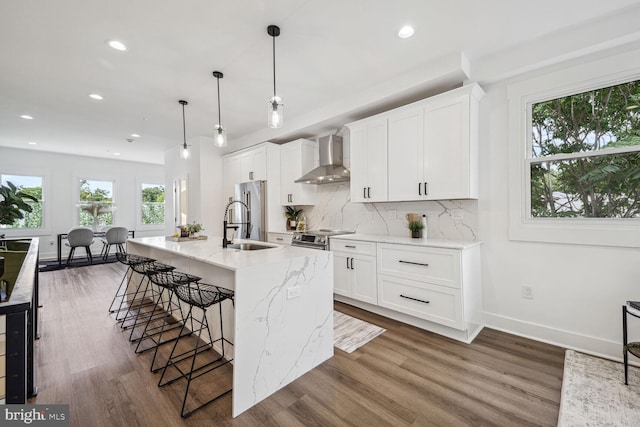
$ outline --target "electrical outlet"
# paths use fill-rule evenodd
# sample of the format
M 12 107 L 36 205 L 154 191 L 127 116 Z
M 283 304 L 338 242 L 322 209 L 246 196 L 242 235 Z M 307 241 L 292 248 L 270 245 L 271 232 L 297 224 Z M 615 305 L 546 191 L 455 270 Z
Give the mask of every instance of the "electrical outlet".
M 522 298 L 529 299 L 534 299 L 532 286 L 528 285 L 523 285 L 521 289 L 522 289 Z
M 390 209 L 392 210 L 388 210 L 388 219 L 393 220 L 397 219 L 397 211 L 394 209 Z
M 298 298 L 300 295 L 300 286 L 294 286 L 296 287 L 291 287 L 287 289 L 287 299 L 289 299 Z

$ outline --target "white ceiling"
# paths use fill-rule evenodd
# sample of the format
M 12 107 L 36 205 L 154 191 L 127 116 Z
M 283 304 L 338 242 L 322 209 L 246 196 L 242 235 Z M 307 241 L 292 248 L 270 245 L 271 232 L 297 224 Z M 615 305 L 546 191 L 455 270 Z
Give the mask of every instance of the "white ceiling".
M 266 140 L 281 141 L 328 131 L 391 104 L 444 89 L 473 75 L 474 64 L 487 65 L 502 52 L 516 52 L 518 47 L 544 40 L 552 51 L 556 34 L 570 34 L 571 28 L 592 28 L 592 32 L 608 33 L 598 23 L 621 16 L 640 16 L 637 0 L 540 0 L 536 1 L 492 0 L 268 0 L 223 1 L 219 0 L 100 0 L 24 0 L 0 2 L 0 146 L 113 158 L 116 151 L 119 159 L 163 163 L 164 151 L 182 144 L 182 115 L 178 99 L 187 99 L 186 115 L 187 139 L 213 135 L 213 126 L 217 121 L 216 82 L 211 73 L 216 69 L 224 73 L 221 84 L 222 124 L 227 128 L 230 144 L 226 152 Z M 265 31 L 268 24 L 280 25 L 282 33 L 276 40 L 277 88 L 285 104 L 285 128 L 276 130 L 266 128 L 267 100 L 272 96 L 271 39 Z M 400 40 L 395 33 L 406 22 L 414 25 L 417 33 L 410 39 Z M 105 43 L 114 38 L 127 44 L 128 52 L 116 52 Z M 635 24 L 629 28 L 608 28 L 620 38 L 637 30 Z M 103 102 L 89 99 L 90 92 L 104 95 Z M 126 142 L 132 132 L 142 135 L 132 143 Z M 34 120 L 20 119 L 21 114 L 33 115 Z

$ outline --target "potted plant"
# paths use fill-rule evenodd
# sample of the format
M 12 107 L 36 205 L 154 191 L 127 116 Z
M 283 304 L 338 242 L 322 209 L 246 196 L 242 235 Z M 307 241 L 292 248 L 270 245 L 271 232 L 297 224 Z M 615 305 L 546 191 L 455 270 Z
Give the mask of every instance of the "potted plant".
M 414 238 L 421 238 L 422 236 L 422 229 L 424 228 L 424 224 L 419 220 L 412 220 L 408 222 L 408 227 L 411 232 L 411 237 Z
M 285 216 L 287 220 L 286 225 L 286 229 L 289 230 L 295 230 L 296 228 L 297 219 L 299 215 L 303 210 L 301 209 L 296 209 L 295 206 L 286 206 Z
M 0 225 L 11 225 L 17 220 L 24 219 L 24 212 L 32 212 L 32 207 L 26 202 L 29 200 L 35 202 L 39 201 L 36 198 L 25 192 L 21 191 L 11 182 L 7 182 L 7 185 L 0 185 Z
M 190 237 L 194 238 L 197 237 L 199 232 L 203 229 L 201 224 L 197 223 L 195 221 L 192 223 L 187 225 L 186 227 Z

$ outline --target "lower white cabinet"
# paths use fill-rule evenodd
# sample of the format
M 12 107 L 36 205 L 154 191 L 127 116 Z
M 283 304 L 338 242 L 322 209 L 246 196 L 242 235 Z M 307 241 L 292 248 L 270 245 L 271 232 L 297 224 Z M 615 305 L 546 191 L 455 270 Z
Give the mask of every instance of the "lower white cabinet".
M 268 242 L 273 243 L 286 245 L 290 245 L 292 240 L 292 234 L 285 233 L 269 232 L 268 235 Z
M 331 238 L 331 249 L 334 253 L 334 270 L 335 274 L 334 293 L 349 299 L 368 303 L 359 307 L 393 318 L 469 343 L 482 328 L 481 312 L 480 245 L 472 244 L 459 247 L 441 247 L 340 239 Z M 383 240 L 397 240 L 384 235 Z
M 372 304 L 377 304 L 378 294 L 377 289 L 376 268 L 375 243 L 367 242 L 354 242 L 342 240 L 335 243 L 331 241 L 332 249 L 334 252 L 334 293 Z

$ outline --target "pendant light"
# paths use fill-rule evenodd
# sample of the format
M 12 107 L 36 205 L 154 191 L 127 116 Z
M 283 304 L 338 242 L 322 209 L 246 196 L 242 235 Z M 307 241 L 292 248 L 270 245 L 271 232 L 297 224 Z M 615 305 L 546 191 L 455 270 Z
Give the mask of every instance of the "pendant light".
M 217 80 L 217 84 L 218 116 L 218 123 L 215 127 L 216 132 L 215 139 L 215 145 L 218 147 L 226 147 L 227 145 L 226 132 L 221 124 L 221 119 L 220 96 L 220 89 L 219 80 L 223 77 L 223 73 L 218 71 L 214 71 L 213 75 Z
M 191 153 L 189 147 L 186 142 L 186 132 L 185 115 L 185 111 L 184 109 L 185 105 L 188 105 L 188 102 L 184 100 L 179 100 L 179 102 L 182 106 L 183 126 L 183 143 L 181 151 L 181 158 L 185 160 L 189 159 L 191 157 Z
M 280 27 L 273 25 L 269 25 L 267 29 L 268 34 L 272 37 L 273 43 L 273 80 L 274 96 L 269 100 L 268 111 L 268 126 L 271 128 L 281 128 L 283 124 L 283 106 L 281 98 L 276 95 L 276 81 L 275 58 L 275 38 L 280 35 Z

